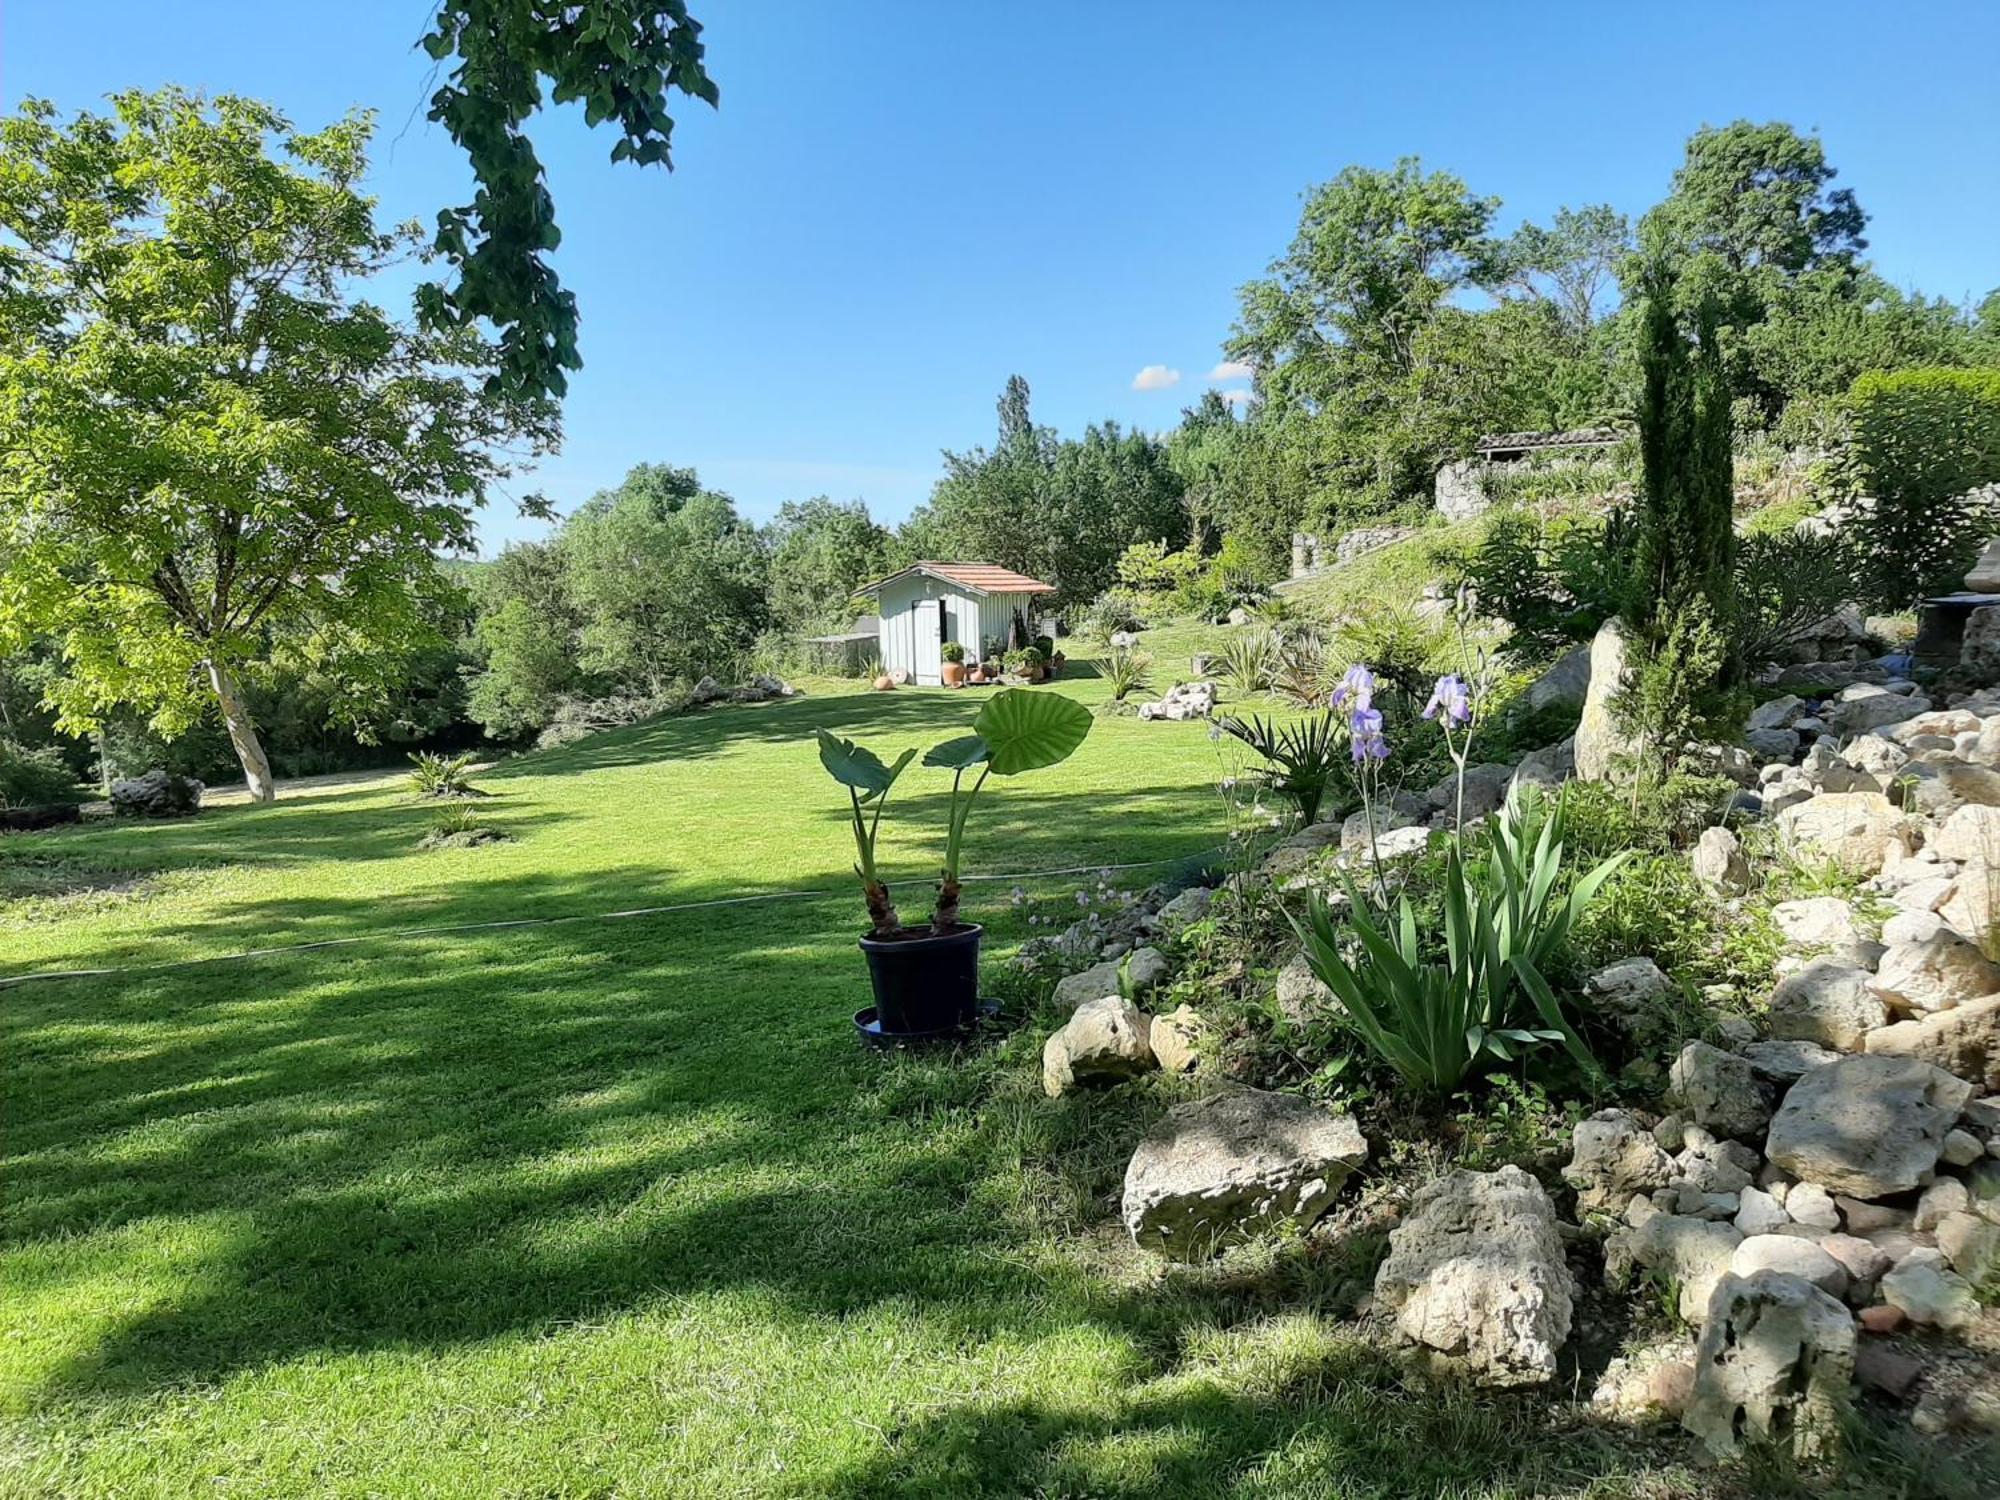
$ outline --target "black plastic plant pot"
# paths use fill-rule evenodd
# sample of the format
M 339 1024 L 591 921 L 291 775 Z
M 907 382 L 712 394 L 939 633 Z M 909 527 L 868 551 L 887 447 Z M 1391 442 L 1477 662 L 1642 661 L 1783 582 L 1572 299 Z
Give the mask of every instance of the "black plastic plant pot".
M 942 1036 L 970 1027 L 977 1015 L 979 947 L 984 928 L 977 924 L 963 924 L 947 934 L 934 934 L 927 928 L 906 928 L 893 938 L 863 935 L 858 942 L 868 960 L 875 1002 L 871 1032 L 885 1039 L 913 1039 Z

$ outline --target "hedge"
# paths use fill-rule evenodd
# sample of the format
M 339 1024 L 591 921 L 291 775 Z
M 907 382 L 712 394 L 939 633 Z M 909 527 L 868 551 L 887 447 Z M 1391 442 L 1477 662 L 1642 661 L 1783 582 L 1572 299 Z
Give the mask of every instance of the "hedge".
M 1859 476 L 1875 505 L 1860 523 L 1878 601 L 1893 607 L 1909 606 L 1926 593 L 1955 591 L 1978 553 L 1992 521 L 1992 507 L 1968 500 L 1969 493 L 2000 481 L 2000 369 L 1930 369 L 1870 373 L 1857 379 L 1849 395 Z

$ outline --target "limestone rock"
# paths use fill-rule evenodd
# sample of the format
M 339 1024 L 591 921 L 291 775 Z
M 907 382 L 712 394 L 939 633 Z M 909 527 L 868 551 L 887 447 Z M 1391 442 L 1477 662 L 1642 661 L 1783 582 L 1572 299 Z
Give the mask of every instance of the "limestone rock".
M 1884 1301 L 1897 1308 L 1916 1323 L 1933 1325 L 1951 1330 L 1965 1326 L 1978 1316 L 1978 1305 L 1971 1288 L 1963 1278 L 1947 1268 L 1943 1254 L 1937 1249 L 1917 1248 L 1881 1277 L 1880 1291 Z
M 1614 617 L 1602 624 L 1590 646 L 1590 682 L 1575 737 L 1575 774 L 1584 781 L 1609 780 L 1616 772 L 1618 763 L 1639 753 L 1639 742 L 1623 730 L 1612 700 L 1623 691 L 1627 681 L 1629 648 L 1623 623 Z
M 1564 654 L 1521 694 L 1521 700 L 1530 714 L 1545 708 L 1580 706 L 1586 701 L 1591 679 L 1591 649 L 1589 645 L 1579 645 Z
M 1927 939 L 1889 947 L 1869 988 L 1893 1010 L 1927 1014 L 2000 992 L 2000 968 L 1989 961 L 1978 947 L 1942 926 Z
M 1830 726 L 1841 734 L 1854 735 L 1900 723 L 1928 710 L 1931 705 L 1927 699 L 1893 693 L 1877 685 L 1860 684 L 1843 691 L 1842 700 L 1829 709 L 1825 717 Z M 1850 692 L 1857 696 L 1848 698 Z
M 1787 694 L 1761 703 L 1752 710 L 1746 721 L 1746 730 L 1755 730 L 1787 727 L 1803 713 L 1805 701 L 1796 695 Z
M 1754 1186 L 1743 1188 L 1739 1196 L 1739 1209 L 1733 1220 L 1735 1227 L 1748 1238 L 1767 1236 L 1792 1221 L 1784 1206 L 1770 1194 Z
M 1909 754 L 1886 737 L 1872 734 L 1862 734 L 1852 740 L 1841 753 L 1844 760 L 1850 765 L 1881 780 L 1891 777 L 1909 762 Z
M 1621 1022 L 1629 1025 L 1658 1010 L 1660 1003 L 1674 990 L 1671 981 L 1651 958 L 1635 957 L 1618 961 L 1594 972 L 1584 981 L 1584 993 L 1601 1010 Z
M 1162 1070 L 1172 1073 L 1191 1072 L 1198 1066 L 1200 1046 L 1208 1031 L 1206 1023 L 1192 1006 L 1184 1004 L 1170 1012 L 1154 1016 L 1149 1030 L 1149 1042 L 1156 1061 Z
M 1128 1001 L 1112 995 L 1085 1002 L 1045 1045 L 1043 1057 L 1044 1090 L 1053 1098 L 1075 1086 L 1116 1083 L 1149 1071 L 1156 1066 L 1150 1045 L 1150 1023 L 1147 1017 Z
M 1825 793 L 1782 810 L 1777 819 L 1781 834 L 1803 857 L 1827 859 L 1849 874 L 1868 878 L 1879 871 L 1889 844 L 1903 818 L 1895 806 L 1880 792 Z
M 1961 644 L 1960 663 L 1962 669 L 1990 681 L 2000 669 L 2000 607 L 1989 605 L 1972 609 L 1967 617 Z
M 1793 1039 L 1776 1039 L 1751 1043 L 1738 1050 L 1761 1077 L 1789 1084 L 1812 1068 L 1823 1066 L 1839 1061 L 1843 1054 L 1809 1041 Z
M 1866 1201 L 1913 1189 L 1935 1168 L 1944 1138 L 1972 1091 L 1967 1083 L 1913 1058 L 1872 1056 L 1852 1057 L 1805 1073 L 1789 1090 L 1771 1123 L 1766 1149 L 1771 1160 L 1798 1179 Z
M 1650 1135 L 1625 1111 L 1613 1108 L 1599 1111 L 1573 1128 L 1572 1160 L 1563 1168 L 1563 1179 L 1579 1190 L 1579 1211 L 1615 1211 L 1623 1208 L 1635 1193 L 1667 1187 L 1675 1177 L 1675 1163 Z
M 1979 558 L 1964 578 L 1965 590 L 1975 593 L 2000 593 L 2000 536 L 1986 542 Z
M 1774 924 L 1788 943 L 1806 949 L 1842 947 L 1859 941 L 1861 935 L 1848 903 L 1835 895 L 1797 899 L 1776 903 L 1771 912 Z
M 1704 1128 L 1729 1136 L 1753 1136 L 1760 1132 L 1770 1117 L 1769 1094 L 1746 1060 L 1698 1040 L 1686 1044 L 1672 1066 L 1669 1077 L 1669 1101 Z
M 1172 969 L 1159 949 L 1143 946 L 1125 957 L 1103 961 L 1058 982 L 1054 992 L 1054 1004 L 1059 1011 L 1070 1012 L 1089 1001 L 1120 994 L 1121 968 L 1134 995 L 1142 996 L 1168 978 Z
M 1731 1456 L 1744 1436 L 1789 1442 L 1796 1456 L 1812 1457 L 1828 1451 L 1837 1441 L 1853 1378 L 1856 1334 L 1852 1317 L 1834 1297 L 1798 1277 L 1773 1270 L 1747 1276 L 1726 1276 L 1717 1284 L 1696 1352 L 1694 1386 L 1683 1424 L 1719 1456 Z
M 1792 1235 L 1767 1233 L 1751 1236 L 1739 1244 L 1731 1254 L 1730 1269 L 1732 1275 L 1746 1277 L 1762 1272 L 1779 1272 L 1799 1277 L 1837 1298 L 1845 1295 L 1849 1279 L 1847 1271 L 1834 1257 L 1813 1241 Z
M 1889 1058 L 1915 1058 L 1988 1090 L 2000 1089 L 2000 994 L 1994 994 L 1918 1019 L 1899 1022 L 1868 1033 L 1866 1052 Z
M 200 809 L 204 786 L 200 780 L 155 768 L 137 777 L 116 781 L 110 786 L 109 799 L 114 816 L 160 818 L 192 815 Z
M 1969 1212 L 1957 1212 L 1944 1216 L 1935 1230 L 1939 1249 L 1954 1272 L 1975 1285 L 1985 1282 L 2000 1266 L 2000 1226 Z
M 1721 1278 L 1727 1274 L 1731 1255 L 1744 1236 L 1729 1223 L 1657 1212 L 1626 1234 L 1613 1236 L 1606 1246 L 1607 1272 L 1616 1283 L 1624 1280 L 1633 1264 L 1658 1272 L 1678 1287 L 1678 1314 L 1684 1321 L 1698 1326 L 1706 1316 L 1710 1297 Z
M 1276 983 L 1276 1001 L 1282 1015 L 1294 1025 L 1303 1025 L 1311 1020 L 1324 1017 L 1337 1010 L 1337 1003 L 1332 991 L 1313 972 L 1304 954 L 1294 956 L 1279 972 Z
M 1775 1038 L 1807 1041 L 1842 1050 L 1859 1050 L 1869 1032 L 1887 1022 L 1885 1006 L 1870 989 L 1871 975 L 1864 969 L 1832 959 L 1821 959 L 1780 981 L 1769 1002 L 1769 1028 Z
M 1215 897 L 1215 891 L 1209 887 L 1193 886 L 1179 893 L 1161 907 L 1156 917 L 1167 936 L 1175 936 L 1207 917 Z
M 1517 766 L 1510 787 L 1526 784 L 1555 787 L 1569 780 L 1575 772 L 1574 736 L 1529 753 Z
M 1751 753 L 1762 762 L 1788 762 L 1797 754 L 1800 744 L 1800 736 L 1791 728 L 1756 728 L 1746 732 L 1744 740 Z
M 1307 1229 L 1327 1211 L 1344 1180 L 1367 1156 L 1367 1144 L 1353 1119 L 1291 1096 L 1242 1088 L 1177 1106 L 1139 1143 L 1124 1178 L 1122 1218 L 1136 1245 L 1179 1260 L 1196 1260 L 1254 1233 L 1286 1224 Z
M 1972 804 L 1957 808 L 1942 823 L 1930 845 L 1940 858 L 1958 861 L 1982 860 L 1990 863 L 2000 859 L 2000 807 Z
M 1418 1193 L 1404 1222 L 1390 1234 L 1390 1251 L 1375 1279 L 1376 1303 L 1395 1312 L 1397 1330 L 1404 1338 L 1465 1368 L 1481 1384 L 1501 1387 L 1538 1384 L 1554 1376 L 1558 1352 L 1569 1336 L 1574 1293 L 1552 1204 L 1542 1186 L 1520 1168 L 1509 1165 L 1489 1174 L 1456 1170 Z
M 1718 826 L 1704 830 L 1690 858 L 1694 874 L 1706 884 L 1726 894 L 1737 895 L 1747 890 L 1750 876 L 1749 866 L 1736 835 L 1726 828 Z

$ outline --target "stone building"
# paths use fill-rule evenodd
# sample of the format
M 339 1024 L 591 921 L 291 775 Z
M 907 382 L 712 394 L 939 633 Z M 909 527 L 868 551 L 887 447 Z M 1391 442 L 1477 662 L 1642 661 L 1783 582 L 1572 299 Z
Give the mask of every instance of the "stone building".
M 1625 435 L 1611 428 L 1588 428 L 1559 432 L 1517 432 L 1486 435 L 1478 440 L 1472 457 L 1441 467 L 1435 478 L 1436 509 L 1449 521 L 1468 520 L 1481 514 L 1493 503 L 1486 482 L 1497 472 L 1544 457 L 1557 463 L 1579 461 L 1616 446 Z

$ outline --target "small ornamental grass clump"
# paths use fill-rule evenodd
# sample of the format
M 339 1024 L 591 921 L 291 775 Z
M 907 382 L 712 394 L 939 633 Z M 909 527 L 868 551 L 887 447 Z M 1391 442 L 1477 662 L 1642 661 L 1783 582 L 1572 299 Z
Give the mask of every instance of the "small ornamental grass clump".
M 476 757 L 474 753 L 468 752 L 449 757 L 428 752 L 415 752 L 410 757 L 414 767 L 410 779 L 413 790 L 422 796 L 437 798 L 460 798 L 486 795 L 470 783 L 470 769 Z
M 1114 648 L 1105 659 L 1103 675 L 1109 687 L 1111 701 L 1122 703 L 1133 693 L 1145 691 L 1150 687 L 1152 660 L 1150 656 L 1125 648 Z
M 1380 859 L 1374 859 L 1376 909 L 1352 877 L 1345 877 L 1348 915 L 1337 920 L 1318 891 L 1310 894 L 1308 921 L 1294 924 L 1311 968 L 1362 1040 L 1407 1082 L 1428 1092 L 1449 1093 L 1482 1068 L 1545 1044 L 1558 1043 L 1587 1074 L 1599 1071 L 1542 972 L 1625 855 L 1606 859 L 1559 894 L 1564 856 L 1565 808 L 1529 786 L 1512 791 L 1494 824 L 1483 862 L 1470 858 L 1462 816 L 1455 819 L 1441 886 L 1443 952 L 1424 941 L 1407 892 L 1391 905 Z M 1369 668 L 1351 667 L 1332 697 L 1347 719 L 1349 752 L 1372 835 L 1380 767 L 1391 755 Z M 1459 675 L 1439 677 L 1422 717 L 1439 724 L 1458 774 L 1458 810 L 1462 813 L 1465 773 L 1475 726 L 1477 694 Z

